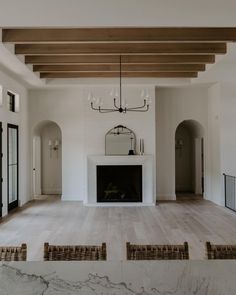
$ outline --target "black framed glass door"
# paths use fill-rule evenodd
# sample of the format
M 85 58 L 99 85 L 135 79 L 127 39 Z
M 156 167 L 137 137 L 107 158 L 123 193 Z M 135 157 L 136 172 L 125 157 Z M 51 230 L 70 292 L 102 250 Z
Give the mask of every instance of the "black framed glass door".
M 7 137 L 7 150 L 8 158 L 7 156 L 8 178 L 8 211 L 9 211 L 17 207 L 18 207 L 18 194 L 19 190 L 18 188 L 19 184 L 18 165 L 18 126 L 10 124 L 8 124 Z
M 0 122 L 0 219 L 2 216 L 2 205 L 3 207 L 2 202 L 2 181 L 3 183 L 2 174 L 2 155 L 3 157 L 2 150 L 2 122 Z

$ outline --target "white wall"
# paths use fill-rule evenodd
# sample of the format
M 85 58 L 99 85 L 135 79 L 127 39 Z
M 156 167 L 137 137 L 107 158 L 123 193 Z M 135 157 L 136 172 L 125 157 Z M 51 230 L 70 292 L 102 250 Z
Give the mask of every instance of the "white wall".
M 196 120 L 204 127 L 204 184 L 205 186 L 204 197 L 220 205 L 224 205 L 224 192 L 223 173 L 231 174 L 236 176 L 236 136 L 234 136 L 236 121 L 235 108 L 236 110 L 236 86 L 233 84 L 218 84 L 220 83 L 204 87 L 172 88 L 157 88 L 156 94 L 157 142 L 157 191 L 158 199 L 175 199 L 175 178 L 174 139 L 176 127 L 184 120 Z
M 236 176 L 236 134 L 235 130 L 236 122 L 236 87 L 235 83 L 227 83 L 221 84 L 220 91 L 220 108 L 221 106 L 220 113 L 221 117 L 220 124 L 221 160 L 221 172 L 234 176 Z
M 7 215 L 7 124 L 9 123 L 14 124 L 19 126 L 19 200 L 20 206 L 24 204 L 30 199 L 29 186 L 29 153 L 28 130 L 28 100 L 27 91 L 25 87 L 24 87 L 7 75 L 0 71 L 0 83 L 3 87 L 3 104 L 0 108 L 0 120 L 3 124 L 3 215 Z M 8 111 L 7 106 L 7 90 L 10 90 L 15 93 L 19 94 L 20 100 L 20 113 L 15 113 Z
M 209 88 L 208 111 L 208 126 L 209 142 L 207 150 L 209 162 L 205 170 L 205 174 L 210 180 L 211 185 L 206 186 L 206 198 L 220 205 L 223 205 L 223 191 L 221 171 L 221 157 L 220 134 L 221 116 L 220 93 L 220 88 L 219 84 L 215 84 Z
M 156 152 L 157 166 L 157 195 L 158 199 L 176 200 L 175 199 L 175 134 L 177 126 L 184 120 L 194 120 L 198 122 L 203 126 L 204 130 L 205 145 L 207 146 L 208 126 L 208 91 L 206 87 L 160 88 L 156 87 L 156 134 L 157 142 L 156 146 L 157 148 Z M 207 165 L 207 155 L 205 152 L 205 165 Z M 204 180 L 207 184 L 208 179 Z
M 104 155 L 105 151 L 105 135 L 108 130 L 117 125 L 121 124 L 133 130 L 138 140 L 143 137 L 145 144 L 145 153 L 155 155 L 156 150 L 155 145 L 155 110 L 154 87 L 149 87 L 149 92 L 153 99 L 153 102 L 148 113 L 133 113 L 122 114 L 118 113 L 101 114 L 95 111 L 91 110 L 90 105 L 87 99 L 88 94 L 91 89 L 87 88 L 75 88 L 54 89 L 44 90 L 31 90 L 29 94 L 30 98 L 30 114 L 31 136 L 31 142 L 33 129 L 37 124 L 44 120 L 50 120 L 56 122 L 61 129 L 62 133 L 62 198 L 65 200 L 84 200 L 87 192 L 87 155 L 95 154 L 100 155 Z M 142 86 L 133 87 L 129 86 L 123 90 L 123 97 L 126 97 L 130 106 L 143 103 L 140 97 Z M 111 106 L 112 98 L 108 95 L 112 87 L 97 87 L 92 89 L 94 95 L 99 96 L 104 98 L 104 106 Z
M 30 124 L 33 129 L 40 121 L 49 120 L 56 122 L 62 130 L 62 167 L 63 173 L 62 178 L 63 200 L 83 200 L 87 190 L 86 183 L 87 173 L 86 169 L 87 165 L 86 159 L 88 154 L 104 154 L 105 146 L 105 135 L 108 130 L 118 124 L 122 124 L 130 128 L 135 132 L 137 139 L 144 138 L 145 142 L 145 153 L 156 155 L 157 180 L 156 185 L 158 199 L 175 200 L 175 132 L 178 125 L 185 120 L 194 120 L 200 123 L 204 129 L 204 158 L 205 188 L 204 197 L 218 204 L 223 205 L 224 196 L 222 172 L 236 175 L 236 162 L 235 158 L 236 142 L 233 135 L 236 118 L 234 114 L 236 87 L 232 84 L 217 84 L 203 87 L 192 86 L 188 87 L 171 87 L 156 88 L 156 101 L 152 106 L 150 112 L 142 114 L 100 114 L 91 110 L 87 98 L 89 88 L 74 87 L 57 89 L 35 90 L 30 90 Z M 126 93 L 130 100 L 128 104 L 139 102 L 140 92 L 141 87 L 126 86 Z M 110 88 L 97 86 L 93 91 L 98 96 L 105 97 L 105 105 L 112 101 L 108 94 Z M 154 98 L 154 89 L 150 87 L 149 91 Z
M 223 205 L 223 190 L 222 173 L 224 172 L 235 175 L 236 171 L 236 166 L 234 153 L 236 149 L 236 145 L 233 134 L 236 119 L 234 113 L 236 87 L 232 84 L 217 84 L 212 86 L 200 87 L 192 87 L 156 88 L 156 101 L 152 105 L 151 110 L 147 113 L 117 114 L 100 114 L 91 110 L 87 99 L 89 88 L 81 88 L 77 87 L 41 90 L 30 90 L 30 116 L 31 136 L 34 127 L 43 120 L 50 120 L 56 122 L 62 130 L 62 187 L 64 200 L 83 200 L 87 190 L 86 183 L 87 173 L 86 168 L 87 164 L 86 160 L 88 154 L 104 154 L 105 146 L 104 136 L 109 129 L 121 123 L 130 128 L 136 133 L 138 143 L 139 138 L 145 138 L 145 153 L 156 155 L 157 171 L 157 181 L 156 186 L 158 199 L 175 199 L 175 132 L 178 125 L 185 120 L 196 120 L 204 127 L 205 175 L 205 198 Z M 27 149 L 21 149 L 22 156 L 25 160 L 21 165 L 21 170 L 27 173 L 21 173 L 21 191 L 26 193 L 21 193 L 23 203 L 29 199 L 28 188 L 27 153 Z M 20 114 L 14 114 L 4 111 L 4 116 L 8 118 L 10 123 L 18 122 L 27 129 L 27 108 L 23 99 Z M 126 86 L 126 92 L 129 99 L 129 104 L 140 102 L 140 93 L 141 87 Z M 97 86 L 93 91 L 98 96 L 105 97 L 105 105 L 109 105 L 111 99 L 108 94 L 110 88 Z M 23 88 L 24 96 L 21 89 L 9 88 L 25 97 L 27 91 Z M 154 90 L 151 86 L 149 92 L 154 98 Z M 2 119 L 3 112 L 1 107 L 1 120 L 6 123 L 7 119 Z M 21 130 L 21 134 L 26 139 L 26 132 Z M 27 146 L 27 139 L 20 146 Z M 27 196 L 24 200 L 23 196 Z M 4 190 L 6 191 L 6 184 Z
M 236 122 L 236 87 L 235 83 L 223 83 L 215 85 L 212 90 L 212 107 L 214 110 L 214 114 L 212 127 L 214 123 L 214 127 L 218 125 L 218 133 L 214 132 L 215 144 L 215 148 L 213 149 L 214 163 L 214 175 L 212 172 L 212 176 L 214 176 L 215 190 L 215 197 L 213 200 L 221 205 L 224 205 L 224 184 L 223 173 L 234 176 L 236 176 L 236 134 L 235 130 Z

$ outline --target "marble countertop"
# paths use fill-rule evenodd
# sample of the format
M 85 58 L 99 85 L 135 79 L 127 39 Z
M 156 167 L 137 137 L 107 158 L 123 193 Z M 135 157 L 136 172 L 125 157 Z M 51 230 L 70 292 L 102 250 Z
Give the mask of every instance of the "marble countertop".
M 75 295 L 79 294 L 86 295 L 170 295 L 176 294 L 181 295 L 204 295 L 208 294 L 217 295 L 236 295 L 236 261 L 216 260 L 214 261 L 149 261 L 97 262 L 13 262 L 0 264 L 0 295 Z

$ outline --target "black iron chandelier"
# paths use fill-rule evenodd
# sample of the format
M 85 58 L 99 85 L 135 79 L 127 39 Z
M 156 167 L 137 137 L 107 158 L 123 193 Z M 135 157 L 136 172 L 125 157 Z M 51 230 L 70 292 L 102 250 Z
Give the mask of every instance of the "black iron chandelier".
M 98 111 L 101 113 L 108 113 L 112 112 L 127 113 L 128 111 L 137 112 L 146 112 L 149 110 L 149 106 L 151 102 L 151 99 L 147 91 L 145 92 L 143 89 L 141 96 L 143 99 L 143 104 L 140 106 L 133 107 L 129 107 L 123 99 L 122 96 L 122 83 L 121 85 L 122 79 L 122 78 L 121 55 L 119 64 L 120 66 L 119 71 L 120 75 L 119 77 L 120 83 L 119 87 L 120 91 L 119 90 L 119 95 L 115 95 L 113 99 L 113 108 L 106 108 L 102 107 L 103 103 L 100 99 L 96 99 L 90 92 L 89 97 L 89 101 L 91 102 L 91 106 L 92 110 Z M 113 92 L 112 90 L 112 94 L 113 96 Z

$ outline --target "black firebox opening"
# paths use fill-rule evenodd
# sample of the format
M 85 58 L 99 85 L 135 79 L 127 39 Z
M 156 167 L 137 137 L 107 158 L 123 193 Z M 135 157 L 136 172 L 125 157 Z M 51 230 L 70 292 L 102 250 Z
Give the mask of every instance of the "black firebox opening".
M 142 202 L 142 165 L 97 165 L 97 202 Z

